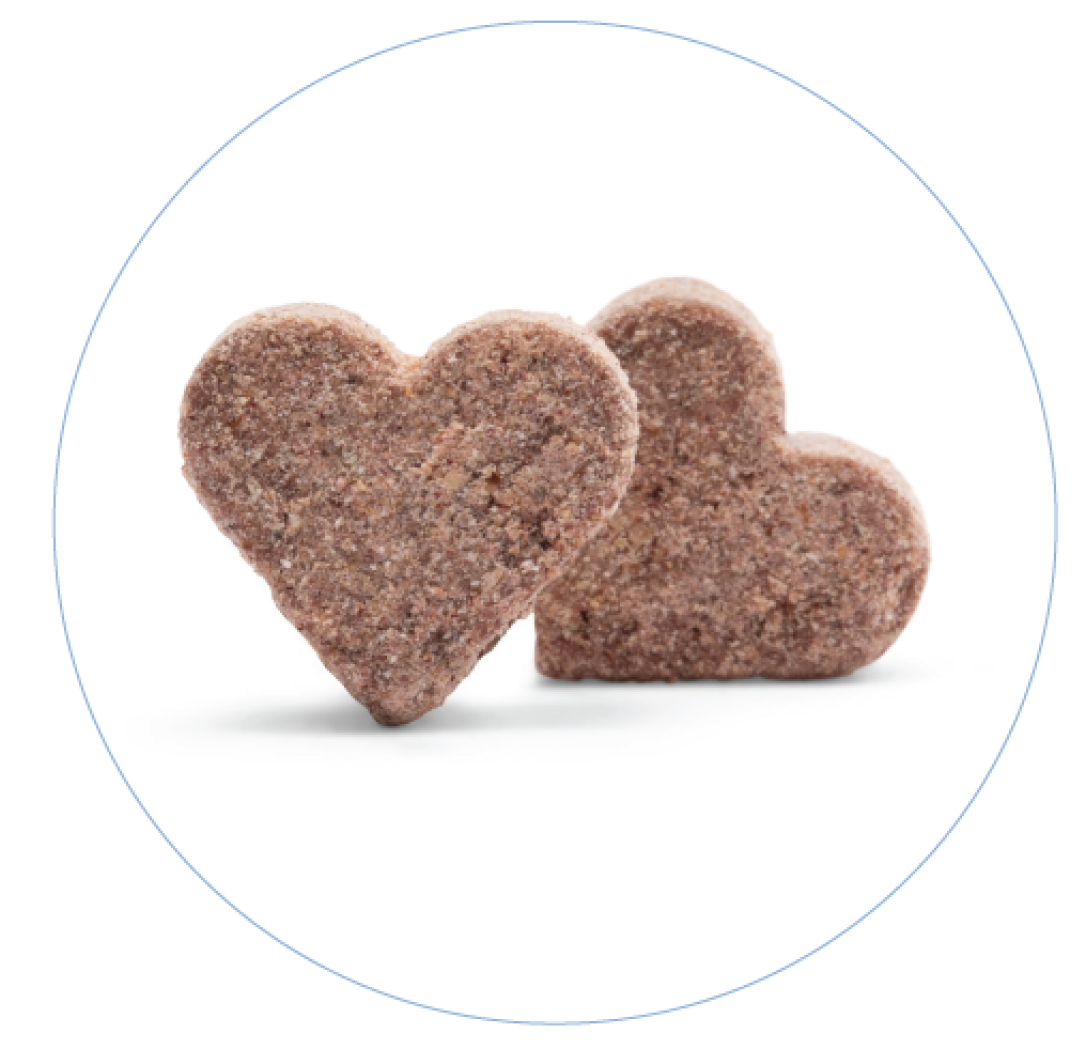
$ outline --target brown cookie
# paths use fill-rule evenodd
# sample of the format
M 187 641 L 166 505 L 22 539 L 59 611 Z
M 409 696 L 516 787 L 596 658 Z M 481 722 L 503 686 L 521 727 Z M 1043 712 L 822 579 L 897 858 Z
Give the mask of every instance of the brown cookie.
M 645 285 L 618 298 L 589 325 L 619 357 L 638 396 L 641 432 L 634 476 L 618 512 L 536 602 L 537 667 L 555 678 L 652 679 L 765 677 L 806 678 L 847 674 L 879 657 L 901 633 L 918 603 L 929 565 L 929 542 L 919 504 L 903 477 L 885 460 L 833 436 L 785 434 L 783 383 L 771 337 L 745 307 L 707 283 L 669 278 Z
M 260 311 L 232 325 L 202 358 L 185 391 L 180 428 L 185 476 L 216 523 L 269 585 L 278 608 L 311 643 L 330 672 L 383 724 L 406 724 L 439 705 L 517 618 L 527 615 L 536 595 L 615 509 L 632 472 L 637 436 L 636 400 L 616 359 L 596 337 L 566 319 L 533 313 L 498 312 L 456 328 L 421 358 L 406 357 L 356 315 L 328 306 L 302 304 Z

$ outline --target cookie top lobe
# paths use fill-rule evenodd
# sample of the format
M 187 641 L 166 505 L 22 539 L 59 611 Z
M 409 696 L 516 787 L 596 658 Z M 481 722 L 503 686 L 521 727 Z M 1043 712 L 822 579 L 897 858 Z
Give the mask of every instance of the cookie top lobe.
M 700 449 L 705 431 L 712 432 L 712 450 L 735 460 L 748 460 L 765 454 L 766 439 L 784 433 L 785 415 L 782 370 L 770 335 L 748 309 L 729 295 L 702 281 L 686 278 L 658 279 L 617 297 L 587 325 L 613 350 L 637 391 L 642 427 L 638 459 L 645 466 L 655 459 L 678 465 L 690 461 L 684 443 L 692 432 Z

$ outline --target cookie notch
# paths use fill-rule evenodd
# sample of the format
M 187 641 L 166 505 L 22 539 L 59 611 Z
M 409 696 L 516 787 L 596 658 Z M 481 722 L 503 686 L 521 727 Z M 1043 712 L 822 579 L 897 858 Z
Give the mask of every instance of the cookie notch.
M 930 544 L 919 502 L 905 480 L 889 462 L 844 440 L 825 435 L 785 434 L 782 372 L 770 336 L 744 306 L 710 284 L 688 279 L 663 279 L 632 290 L 607 306 L 588 326 L 616 353 L 638 395 L 641 433 L 634 475 L 619 511 L 536 602 L 536 666 L 542 674 L 561 679 L 662 680 L 747 677 L 814 678 L 845 675 L 879 658 L 900 635 L 918 604 L 930 563 Z

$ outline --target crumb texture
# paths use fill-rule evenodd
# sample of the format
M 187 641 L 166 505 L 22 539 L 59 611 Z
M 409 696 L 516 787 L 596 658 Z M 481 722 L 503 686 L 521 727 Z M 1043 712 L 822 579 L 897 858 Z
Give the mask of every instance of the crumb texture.
M 636 401 L 621 368 L 596 336 L 559 317 L 521 312 L 494 313 L 455 329 L 421 358 L 407 357 L 354 314 L 324 305 L 293 305 L 258 312 L 230 326 L 202 359 L 185 390 L 180 427 L 185 476 L 216 523 L 269 585 L 278 608 L 312 645 L 330 671 L 383 724 L 406 724 L 439 705 L 516 619 L 527 615 L 538 592 L 615 510 L 632 472 L 637 436 Z
M 616 353 L 638 396 L 641 432 L 634 475 L 620 509 L 536 603 L 537 667 L 548 677 L 634 680 L 743 677 L 812 678 L 847 674 L 881 656 L 903 630 L 918 604 L 930 561 L 929 540 L 918 501 L 906 482 L 888 461 L 833 436 L 785 434 L 783 383 L 772 339 L 745 307 L 711 285 L 683 278 L 650 283 L 615 300 L 588 326 Z

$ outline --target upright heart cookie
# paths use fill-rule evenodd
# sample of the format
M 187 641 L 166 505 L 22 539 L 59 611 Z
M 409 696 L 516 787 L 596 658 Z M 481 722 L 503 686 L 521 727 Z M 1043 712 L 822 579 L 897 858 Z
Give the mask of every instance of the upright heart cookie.
M 354 314 L 322 305 L 297 305 L 260 311 L 230 326 L 201 360 L 185 391 L 180 428 L 185 476 L 219 527 L 270 586 L 278 608 L 310 642 L 330 671 L 383 724 L 408 723 L 440 704 L 514 621 L 529 612 L 534 598 L 615 509 L 632 472 L 637 436 L 636 400 L 616 359 L 595 336 L 559 317 L 517 312 L 497 312 L 453 330 L 421 358 L 407 357 Z
M 620 509 L 567 570 L 536 602 L 537 667 L 556 678 L 651 679 L 765 677 L 801 678 L 844 675 L 878 658 L 901 633 L 918 603 L 929 565 L 929 543 L 919 504 L 903 477 L 886 461 L 833 436 L 785 434 L 783 384 L 771 337 L 742 305 L 705 282 L 677 279 L 653 282 L 619 297 L 589 325 L 619 357 L 638 396 L 641 432 L 635 473 Z

